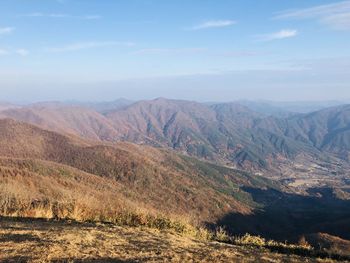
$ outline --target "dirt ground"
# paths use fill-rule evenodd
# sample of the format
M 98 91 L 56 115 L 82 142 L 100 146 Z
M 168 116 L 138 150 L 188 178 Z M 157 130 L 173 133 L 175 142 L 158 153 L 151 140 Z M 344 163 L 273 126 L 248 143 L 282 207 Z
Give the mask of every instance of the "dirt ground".
M 91 262 L 333 262 L 324 260 L 312 259 L 273 253 L 265 249 L 243 247 L 213 242 L 204 242 L 181 236 L 177 234 L 150 229 L 133 228 L 110 225 L 82 224 L 71 222 L 57 222 L 41 220 L 17 219 L 0 218 L 0 262 L 80 262 L 84 263 Z

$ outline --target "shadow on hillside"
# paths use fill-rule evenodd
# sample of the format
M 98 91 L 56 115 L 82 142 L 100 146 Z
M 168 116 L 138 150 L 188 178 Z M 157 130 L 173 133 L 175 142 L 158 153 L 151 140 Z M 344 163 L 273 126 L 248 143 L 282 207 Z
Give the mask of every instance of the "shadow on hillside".
M 61 220 L 53 219 L 40 218 L 22 217 L 0 216 L 0 227 L 4 229 L 19 230 L 32 230 L 34 226 L 40 229 L 46 228 L 50 228 L 53 223 L 55 226 L 59 226 L 67 228 L 68 227 L 86 227 L 84 228 L 92 227 L 96 227 L 96 223 L 92 222 L 81 222 L 70 219 L 59 219 Z M 29 223 L 29 226 L 22 225 L 18 226 L 12 224 L 16 222 L 21 223 Z M 109 223 L 104 223 L 104 225 L 112 225 Z
M 53 259 L 49 261 L 52 263 L 128 263 L 139 262 L 141 261 L 133 260 L 123 260 L 115 258 L 106 258 L 86 259 L 82 259 L 66 258 L 64 259 Z M 32 258 L 24 256 L 14 256 L 16 257 L 12 257 L 1 259 L 1 263 L 22 263 L 31 262 Z
M 26 256 L 13 256 L 15 257 L 3 258 L 0 259 L 2 263 L 23 263 L 30 262 L 31 258 Z
M 326 188 L 315 188 L 309 190 L 309 196 L 305 196 L 285 193 L 272 189 L 259 189 L 246 187 L 241 189 L 251 194 L 254 201 L 263 205 L 263 209 L 256 209 L 252 215 L 245 215 L 234 213 L 227 214 L 217 222 L 218 225 L 223 226 L 233 235 L 244 235 L 246 232 L 254 235 L 259 235 L 266 238 L 283 241 L 287 240 L 291 242 L 297 241 L 298 237 L 304 234 L 322 232 L 337 236 L 346 239 L 350 239 L 350 200 L 342 200 L 334 196 L 332 189 Z
M 3 242 L 13 242 L 17 243 L 28 242 L 39 242 L 42 240 L 38 237 L 30 234 L 6 234 L 4 235 L 0 235 L 0 243 Z
M 50 261 L 50 262 L 55 263 L 73 263 L 71 262 L 78 263 L 128 263 L 139 262 L 141 261 L 131 260 L 123 260 L 115 258 L 105 258 L 87 259 L 78 259 L 70 258 L 68 259 L 55 259 Z

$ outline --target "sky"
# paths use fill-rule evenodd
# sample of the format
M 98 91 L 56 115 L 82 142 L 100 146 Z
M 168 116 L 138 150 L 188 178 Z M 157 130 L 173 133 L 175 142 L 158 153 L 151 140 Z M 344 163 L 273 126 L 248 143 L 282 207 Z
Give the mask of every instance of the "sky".
M 135 100 L 162 97 L 203 101 L 230 101 L 240 99 L 290 101 L 307 100 L 339 100 L 350 99 L 350 1 L 310 0 L 179 0 L 173 1 L 157 0 L 1 0 L 0 11 L 0 101 L 82 100 L 89 101 L 111 100 L 122 97 Z

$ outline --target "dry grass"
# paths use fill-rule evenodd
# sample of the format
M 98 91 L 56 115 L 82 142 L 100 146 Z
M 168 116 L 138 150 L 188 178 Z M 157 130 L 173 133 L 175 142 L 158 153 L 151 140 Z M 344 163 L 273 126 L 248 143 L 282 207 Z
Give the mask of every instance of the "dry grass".
M 114 192 L 109 199 L 102 199 L 108 201 L 107 205 L 118 203 L 128 200 L 147 210 L 155 210 L 167 214 L 191 216 L 202 221 L 214 221 L 225 214 L 233 211 L 247 213 L 251 211 L 249 205 L 239 201 L 231 195 L 233 184 L 248 185 L 257 184 L 252 177 L 242 175 L 235 171 L 227 169 L 221 172 L 220 167 L 213 167 L 207 163 L 191 160 L 186 161 L 175 153 L 144 146 L 139 146 L 125 143 L 111 144 L 99 144 L 46 131 L 30 125 L 9 120 L 0 120 L 0 156 L 7 157 L 7 161 L 1 162 L 0 166 L 17 170 L 6 172 L 12 180 L 11 184 L 16 185 L 16 180 L 23 185 L 24 179 L 15 177 L 18 170 L 25 170 L 32 174 L 26 179 L 32 190 L 37 186 L 41 188 L 41 197 L 45 191 L 46 196 L 54 200 L 59 199 L 64 195 L 70 200 L 78 193 L 84 196 L 88 193 L 87 198 L 96 199 L 102 194 L 109 185 L 105 182 L 98 182 L 97 176 L 108 180 L 113 185 L 106 192 Z M 81 187 L 73 194 L 72 189 L 80 183 L 74 178 L 74 174 L 86 174 L 95 175 L 95 186 L 104 188 L 93 189 L 92 184 L 87 185 L 84 176 L 78 175 L 80 182 L 86 185 L 85 190 Z M 54 187 L 45 188 L 30 180 L 38 181 L 33 174 L 38 174 L 47 180 L 53 180 Z M 64 168 L 61 174 L 53 170 L 62 170 L 58 165 L 76 168 L 75 172 L 66 173 Z M 36 164 L 37 160 L 49 162 L 44 169 Z M 52 196 L 51 191 L 56 194 L 55 187 L 65 188 L 65 191 L 60 191 L 59 195 Z M 66 180 L 70 177 L 68 184 L 62 185 Z M 15 161 L 11 163 L 10 159 L 23 161 Z M 29 160 L 35 164 L 28 165 Z M 51 166 L 56 168 L 47 169 Z M 220 176 L 224 173 L 225 177 Z
M 279 242 L 272 240 L 267 240 L 259 236 L 255 236 L 248 234 L 243 235 L 245 236 L 237 237 L 231 237 L 228 242 L 233 244 L 242 246 L 261 247 L 268 249 L 275 252 L 281 253 L 298 255 L 306 257 L 318 258 L 322 258 L 330 260 L 332 259 L 339 260 L 348 261 L 350 260 L 350 256 L 339 253 L 330 253 L 329 251 L 321 249 L 315 249 L 307 242 L 305 238 L 301 238 L 298 244 L 290 244 L 286 242 L 285 243 Z
M 60 228 L 56 232 L 44 231 L 36 225 L 29 224 L 29 231 L 19 232 L 14 228 L 4 232 L 4 243 L 13 240 L 18 245 L 11 244 L 4 247 L 8 257 L 17 255 L 31 255 L 31 249 L 40 256 L 39 260 L 47 260 L 63 257 L 66 251 L 72 251 L 65 259 L 86 258 L 92 253 L 96 257 L 118 257 L 129 260 L 131 258 L 113 251 L 122 245 L 113 241 L 118 238 L 113 231 L 119 229 L 121 236 L 128 234 L 115 225 L 147 228 L 146 232 L 134 230 L 129 230 L 142 237 L 150 232 L 158 237 L 156 243 L 141 239 L 145 250 L 153 246 L 171 246 L 163 257 L 180 262 L 185 259 L 187 254 L 194 254 L 193 259 L 210 259 L 209 253 L 226 260 L 234 257 L 233 252 L 228 253 L 229 246 L 223 251 L 217 252 L 208 241 L 217 241 L 241 245 L 242 254 L 249 246 L 251 250 L 272 249 L 291 254 L 310 250 L 308 248 L 277 243 L 247 236 L 240 239 L 229 237 L 223 228 L 219 228 L 213 233 L 201 227 L 195 222 L 203 222 L 231 211 L 248 213 L 250 208 L 236 200 L 231 194 L 232 187 L 237 183 L 244 185 L 260 184 L 247 175 L 237 174 L 231 170 L 171 154 L 154 149 L 124 144 L 118 147 L 90 145 L 26 125 L 11 123 L 5 125 L 7 129 L 0 129 L 0 153 L 9 158 L 0 158 L 0 216 L 54 219 L 67 219 L 82 222 L 96 222 L 111 223 L 110 227 L 101 229 L 94 225 L 84 230 L 85 223 L 65 233 L 67 224 L 59 223 L 52 228 Z M 187 251 L 180 242 L 194 242 L 195 247 Z M 134 245 L 132 257 L 138 256 L 142 251 L 138 250 L 138 245 Z M 56 244 L 59 252 L 51 254 L 51 244 Z M 168 239 L 182 240 L 173 246 Z M 123 244 L 129 241 L 129 236 L 125 236 Z M 25 159 L 33 154 L 37 159 Z M 42 252 L 40 247 L 45 247 L 49 252 Z M 153 231 L 167 231 L 165 235 Z M 104 246 L 109 247 L 109 243 L 113 245 L 107 251 Z M 228 245 L 214 243 L 219 247 Z M 176 258 L 179 253 L 185 257 Z M 31 233 L 32 228 L 39 232 Z M 13 133 L 18 132 L 14 140 Z M 147 254 L 152 260 L 153 254 Z M 36 244 L 31 246 L 27 241 Z
M 248 235 L 241 237 L 230 237 L 223 228 L 218 228 L 213 232 L 201 227 L 188 217 L 161 213 L 141 203 L 128 201 L 120 192 L 122 191 L 118 182 L 102 177 L 83 172 L 74 168 L 45 161 L 13 159 L 0 159 L 0 216 L 55 219 L 68 219 L 81 222 L 98 222 L 111 223 L 115 225 L 133 227 L 142 227 L 179 234 L 183 237 L 192 238 L 200 242 L 217 241 L 245 247 L 252 247 L 268 249 L 287 254 L 296 254 L 315 258 L 319 255 L 323 257 L 330 255 L 316 254 L 308 244 L 295 245 L 268 241 L 260 237 Z
M 169 229 L 181 233 L 191 233 L 195 232 L 190 223 L 190 219 L 183 216 L 173 216 L 170 214 L 164 214 L 144 204 L 127 200 L 122 193 L 121 186 L 113 180 L 93 175 L 65 166 L 43 161 L 4 159 L 0 159 L 0 211 L 0 215 L 4 216 L 55 219 L 70 219 L 82 222 L 105 222 L 114 223 L 119 225 L 138 226 L 145 226 L 160 229 Z M 1 166 L 1 165 L 10 165 L 13 167 Z
M 207 230 L 196 225 L 190 217 L 162 213 L 142 203 L 129 201 L 121 194 L 122 190 L 119 184 L 113 180 L 86 173 L 70 167 L 49 162 L 36 160 L 8 159 L 0 159 L 0 216 L 51 219 L 67 219 L 79 222 L 99 222 L 110 223 L 122 226 L 140 227 L 140 226 L 162 230 L 167 230 L 204 240 L 212 239 L 212 234 Z
M 175 233 L 146 228 L 139 228 L 121 227 L 113 225 L 66 222 L 54 222 L 39 220 L 26 220 L 0 219 L 0 262 L 118 262 L 334 262 L 330 260 L 325 260 L 274 253 L 265 248 L 233 245 L 215 242 L 208 242 L 190 238 Z

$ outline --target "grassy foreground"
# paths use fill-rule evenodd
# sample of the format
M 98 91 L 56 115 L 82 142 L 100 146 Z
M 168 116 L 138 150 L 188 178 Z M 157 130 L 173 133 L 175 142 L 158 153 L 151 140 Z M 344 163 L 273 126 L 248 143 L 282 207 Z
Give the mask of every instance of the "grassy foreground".
M 328 259 L 322 259 L 275 253 L 268 249 L 261 247 L 234 245 L 216 242 L 203 241 L 171 232 L 154 229 L 137 227 L 122 227 L 110 224 L 94 224 L 63 221 L 51 221 L 36 219 L 19 219 L 1 218 L 0 223 L 0 262 L 335 262 Z

